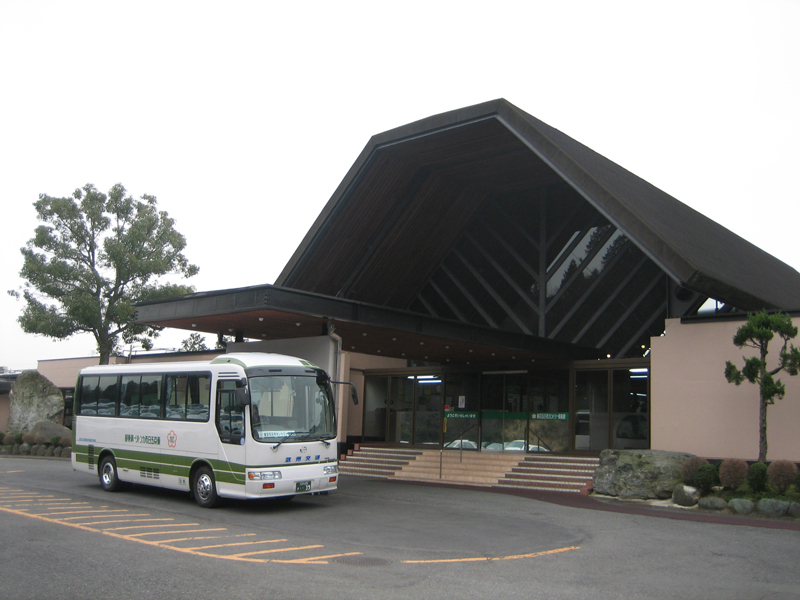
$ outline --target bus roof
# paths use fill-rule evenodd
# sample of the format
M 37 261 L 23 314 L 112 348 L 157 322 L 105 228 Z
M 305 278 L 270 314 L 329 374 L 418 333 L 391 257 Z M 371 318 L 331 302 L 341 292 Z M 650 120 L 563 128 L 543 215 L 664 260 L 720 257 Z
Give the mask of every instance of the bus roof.
M 145 373 L 168 372 L 195 371 L 218 369 L 227 365 L 236 366 L 243 369 L 257 367 L 297 367 L 317 369 L 316 365 L 303 359 L 280 354 L 256 352 L 246 353 L 234 353 L 221 355 L 210 361 L 187 361 L 100 365 L 90 366 L 81 370 L 82 375 L 103 375 L 115 373 Z

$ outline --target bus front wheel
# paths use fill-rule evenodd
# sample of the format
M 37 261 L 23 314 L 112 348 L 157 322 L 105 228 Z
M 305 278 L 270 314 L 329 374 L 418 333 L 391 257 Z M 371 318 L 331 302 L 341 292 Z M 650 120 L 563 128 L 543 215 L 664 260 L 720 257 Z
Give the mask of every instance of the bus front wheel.
M 121 489 L 122 484 L 119 480 L 115 461 L 112 456 L 104 456 L 100 463 L 99 470 L 100 483 L 103 489 L 108 492 L 115 492 Z
M 204 508 L 211 508 L 217 505 L 219 498 L 216 491 L 214 475 L 212 470 L 208 466 L 204 466 L 197 469 L 194 475 L 192 486 L 193 495 L 198 505 Z

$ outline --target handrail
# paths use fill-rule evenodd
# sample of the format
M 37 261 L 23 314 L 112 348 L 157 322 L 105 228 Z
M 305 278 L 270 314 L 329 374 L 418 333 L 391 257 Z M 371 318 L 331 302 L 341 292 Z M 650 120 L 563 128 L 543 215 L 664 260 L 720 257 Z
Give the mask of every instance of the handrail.
M 463 439 L 465 434 L 474 428 L 478 428 L 479 433 L 480 431 L 480 423 L 475 423 L 460 433 L 458 437 L 453 439 L 450 443 L 456 440 L 460 440 L 461 442 L 460 447 L 459 462 L 463 462 Z M 442 479 L 443 461 L 443 453 L 445 445 L 443 444 L 440 450 L 440 461 L 439 478 Z M 477 438 L 480 439 L 480 432 Z

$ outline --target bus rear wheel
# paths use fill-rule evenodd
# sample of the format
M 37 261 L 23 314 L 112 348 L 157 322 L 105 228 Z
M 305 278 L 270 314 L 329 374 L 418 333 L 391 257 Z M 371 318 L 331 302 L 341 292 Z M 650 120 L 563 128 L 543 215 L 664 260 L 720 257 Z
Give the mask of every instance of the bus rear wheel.
M 115 492 L 121 489 L 122 485 L 118 477 L 116 465 L 114 458 L 111 456 L 106 456 L 101 459 L 99 467 L 99 476 L 101 485 L 104 490 L 108 492 Z
M 192 483 L 192 492 L 195 500 L 200 507 L 207 508 L 211 508 L 218 505 L 219 497 L 216 491 L 214 475 L 212 470 L 208 466 L 204 466 L 197 469 L 194 475 Z

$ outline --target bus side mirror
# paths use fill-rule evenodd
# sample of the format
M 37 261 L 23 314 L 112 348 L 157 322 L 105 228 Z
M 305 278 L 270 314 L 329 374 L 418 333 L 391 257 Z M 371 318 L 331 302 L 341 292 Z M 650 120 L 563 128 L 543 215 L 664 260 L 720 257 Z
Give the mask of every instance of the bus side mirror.
M 235 402 L 236 406 L 242 408 L 246 406 L 250 405 L 251 401 L 247 388 L 243 387 L 238 387 L 234 389 L 235 398 Z
M 353 402 L 356 406 L 359 401 L 355 385 L 351 382 L 330 381 L 331 384 L 350 385 L 350 394 Z

